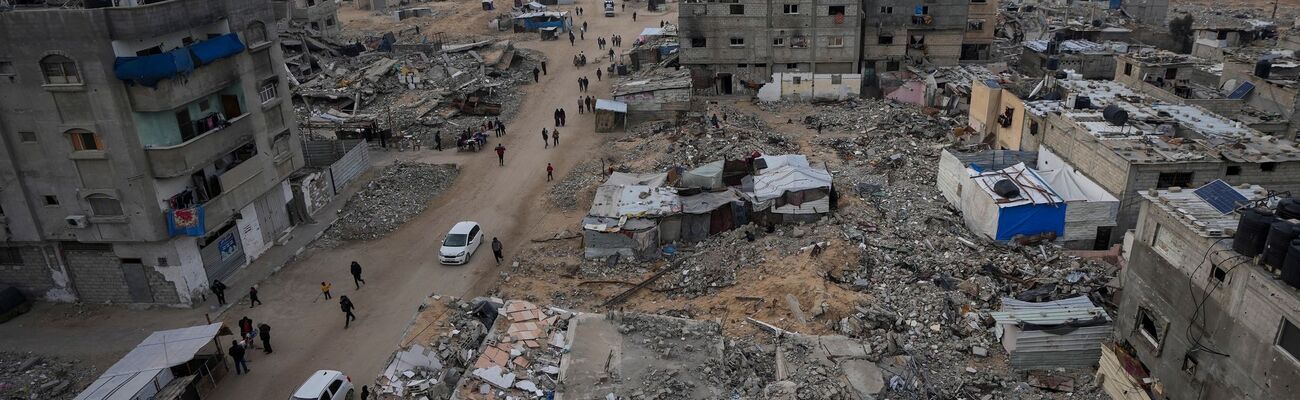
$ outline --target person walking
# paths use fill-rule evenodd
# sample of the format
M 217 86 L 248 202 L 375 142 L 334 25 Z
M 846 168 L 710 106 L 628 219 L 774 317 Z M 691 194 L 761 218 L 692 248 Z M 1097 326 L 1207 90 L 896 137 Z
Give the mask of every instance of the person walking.
M 369 400 L 370 394 L 370 390 L 368 386 L 369 385 L 363 385 L 361 392 L 361 395 L 360 400 Z
M 544 146 L 546 149 L 549 144 L 549 139 L 548 132 L 546 128 L 542 128 L 542 135 Z
M 584 40 L 585 42 L 585 34 L 586 30 L 585 25 L 581 30 L 579 30 L 579 40 Z M 585 22 L 584 21 L 584 26 L 585 24 Z
M 535 83 L 539 82 L 539 78 L 540 70 L 536 67 L 535 67 L 532 72 L 533 74 Z
M 249 289 L 250 308 L 254 307 L 258 305 L 262 304 L 258 296 L 258 291 L 255 285 Z
M 360 286 L 365 283 L 365 280 L 361 277 L 362 273 L 362 269 L 360 265 L 357 261 L 352 261 L 350 268 L 350 272 L 354 279 L 354 283 L 357 289 L 360 289 Z
M 547 176 L 547 180 L 548 182 L 553 180 L 553 176 L 554 168 L 552 164 L 548 163 L 546 168 Z
M 232 340 L 232 342 L 228 352 L 234 361 L 237 376 L 238 375 L 245 373 L 251 372 L 247 366 L 245 358 L 245 351 L 244 347 L 240 345 L 238 340 Z
M 566 126 L 567 119 L 567 115 L 565 109 L 561 108 L 559 110 L 560 122 L 560 126 Z
M 504 166 L 504 155 L 507 148 L 502 144 L 498 144 L 495 149 L 496 154 L 497 153 L 499 161 L 499 166 Z
M 356 308 L 354 305 L 346 295 L 340 297 L 340 305 L 341 309 L 345 314 L 345 330 L 349 327 L 351 321 L 355 320 L 356 318 L 353 312 Z
M 585 108 L 585 98 L 580 96 L 578 100 L 579 108 L 579 114 L 583 114 Z
M 254 328 L 253 322 L 249 317 L 245 316 L 236 322 L 240 330 L 240 335 L 241 339 L 248 339 L 252 337 L 252 333 Z
M 541 70 L 543 75 L 547 75 L 547 63 L 545 60 L 541 60 L 540 63 Z
M 582 24 L 582 31 L 586 31 L 588 29 L 588 25 L 586 21 L 585 20 Z
M 496 237 L 494 237 L 491 246 L 492 250 L 494 254 L 497 266 L 501 264 L 500 263 L 503 258 L 502 252 L 503 248 L 501 241 Z
M 601 81 L 602 75 L 602 69 L 597 69 L 596 71 L 596 75 L 598 79 L 598 81 Z
M 498 119 L 500 118 L 496 118 L 495 120 L 496 128 L 498 132 L 498 136 L 504 136 L 505 134 L 505 126 L 503 122 Z
M 552 147 L 558 147 L 559 139 L 559 133 L 558 129 L 553 132 L 552 133 L 552 138 L 553 142 Z
M 558 108 L 553 111 L 554 126 L 559 127 L 560 125 L 560 121 L 559 110 Z
M 443 150 L 441 138 L 440 131 L 436 131 L 434 136 L 435 148 L 438 152 Z
M 611 61 L 612 62 L 614 60 L 615 54 L 614 50 L 611 47 L 608 52 L 609 58 Z
M 270 354 L 273 352 L 270 341 L 271 340 L 270 331 L 271 327 L 267 323 L 262 323 L 258 325 L 258 332 L 261 341 L 263 345 L 263 349 L 265 354 Z
M 575 45 L 575 36 L 571 30 L 568 34 L 568 37 L 571 44 L 571 47 Z
M 588 96 L 587 101 L 588 99 L 588 106 L 590 110 L 594 113 L 595 112 L 595 108 L 597 101 L 593 96 Z
M 332 298 L 330 291 L 332 285 L 327 282 L 323 281 L 322 280 L 320 288 L 324 298 L 328 300 Z
M 625 2 L 621 4 L 621 11 L 626 11 L 626 4 Z
M 632 14 L 632 20 L 635 21 L 636 21 L 637 17 L 637 13 L 634 11 Z
M 226 285 L 219 280 L 214 280 L 210 288 L 212 292 L 217 299 L 219 306 L 226 305 L 226 301 L 225 296 Z

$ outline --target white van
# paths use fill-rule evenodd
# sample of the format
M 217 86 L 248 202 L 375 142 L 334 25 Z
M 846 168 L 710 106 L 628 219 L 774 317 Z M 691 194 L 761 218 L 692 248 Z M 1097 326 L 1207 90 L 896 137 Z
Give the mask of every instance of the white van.
M 356 396 L 350 377 L 339 371 L 329 370 L 319 370 L 298 388 L 290 400 L 354 400 Z

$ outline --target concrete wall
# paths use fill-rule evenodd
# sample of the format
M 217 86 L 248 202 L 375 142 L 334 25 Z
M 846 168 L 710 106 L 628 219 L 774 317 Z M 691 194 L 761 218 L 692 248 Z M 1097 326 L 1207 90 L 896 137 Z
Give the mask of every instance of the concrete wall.
M 1139 22 L 1145 24 L 1160 27 L 1167 27 L 1166 18 L 1168 11 L 1168 0 L 1128 0 L 1121 3 L 1121 9 Z
M 0 284 L 16 287 L 31 299 L 55 302 L 70 302 L 78 299 L 72 288 L 69 274 L 59 255 L 56 246 L 39 244 L 29 245 L 13 243 L 7 249 L 17 249 L 21 258 L 21 263 L 10 263 L 6 265 L 0 265 Z
M 764 101 L 776 101 L 782 99 L 802 100 L 823 99 L 841 100 L 859 96 L 862 83 L 862 74 L 824 74 L 798 73 L 778 73 L 773 75 L 772 81 L 759 90 L 758 97 Z M 799 82 L 795 83 L 796 77 Z
M 1300 111 L 1300 104 L 1297 100 L 1300 89 L 1293 84 L 1260 78 L 1254 75 L 1254 65 L 1235 61 L 1225 61 L 1222 77 L 1223 81 L 1250 82 L 1256 86 L 1244 99 L 1249 106 L 1267 112 L 1280 114 L 1289 121 L 1286 133 L 1280 136 L 1294 140 L 1300 127 Z

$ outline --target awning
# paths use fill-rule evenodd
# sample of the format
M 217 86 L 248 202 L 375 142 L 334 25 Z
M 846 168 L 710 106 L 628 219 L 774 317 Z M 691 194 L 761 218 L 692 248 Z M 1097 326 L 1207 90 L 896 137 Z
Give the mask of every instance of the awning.
M 619 113 L 627 113 L 627 103 L 611 100 L 597 99 L 596 108 L 598 110 L 604 110 L 611 111 Z
M 102 374 L 106 376 L 129 374 L 137 372 L 169 368 L 190 361 L 201 348 L 208 344 L 212 343 L 223 323 L 215 323 L 208 325 L 154 332 L 130 352 Z

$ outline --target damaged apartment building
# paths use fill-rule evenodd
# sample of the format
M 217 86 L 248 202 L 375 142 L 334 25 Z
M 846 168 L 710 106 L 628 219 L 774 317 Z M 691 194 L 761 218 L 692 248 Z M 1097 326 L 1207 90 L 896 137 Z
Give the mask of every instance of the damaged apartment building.
M 326 37 L 334 37 L 338 35 L 341 29 L 341 24 L 337 19 L 338 3 L 333 0 L 271 0 L 271 4 L 275 11 L 276 20 L 286 20 L 293 26 L 306 29 L 314 35 Z
M 997 0 L 939 0 L 920 4 L 884 2 L 854 2 L 841 0 L 769 2 L 746 0 L 691 0 L 681 3 L 679 33 L 682 43 L 680 62 L 692 70 L 696 89 L 707 89 L 718 94 L 753 94 L 765 83 L 789 74 L 796 85 L 802 80 L 824 81 L 826 86 L 844 85 L 845 75 L 873 77 L 877 72 L 898 71 L 909 65 L 955 65 L 960 61 L 982 62 L 989 59 L 997 17 Z
M 295 128 L 273 11 L 268 0 L 171 0 L 97 8 L 23 6 L 0 14 L 0 93 L 0 172 L 4 243 L 0 250 L 0 284 L 15 286 L 32 297 L 45 300 L 185 306 L 197 303 L 213 279 L 222 279 L 264 252 L 291 227 L 285 178 L 305 164 Z
M 1221 179 L 1231 184 L 1258 184 L 1278 190 L 1300 191 L 1300 147 L 1293 141 L 1263 134 L 1198 106 L 1159 101 L 1119 82 L 1061 79 L 1048 87 L 1026 94 L 1000 88 L 991 82 L 974 82 L 969 127 L 986 138 L 985 142 L 998 149 L 1049 152 L 1073 169 L 1101 186 L 1120 201 L 1115 228 L 1098 227 L 1097 242 L 1119 243 L 1125 232 L 1136 225 L 1141 192 L 1149 189 L 1194 188 Z

